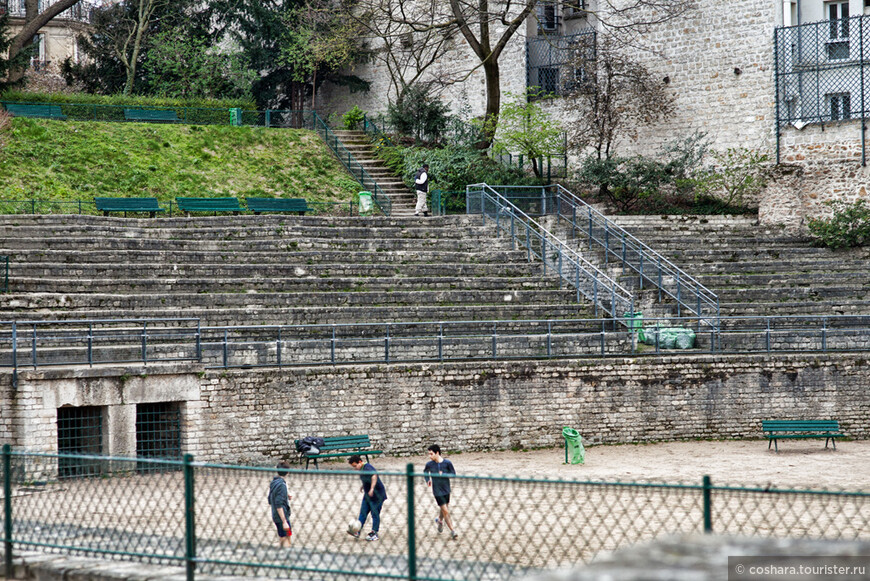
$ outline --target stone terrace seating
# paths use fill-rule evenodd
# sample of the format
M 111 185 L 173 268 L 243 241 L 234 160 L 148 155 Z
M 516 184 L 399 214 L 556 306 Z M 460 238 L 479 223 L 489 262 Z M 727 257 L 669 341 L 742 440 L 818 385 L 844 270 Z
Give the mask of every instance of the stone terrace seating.
M 674 262 L 719 296 L 721 316 L 811 315 L 870 315 L 870 280 L 867 275 L 868 249 L 836 250 L 814 247 L 810 239 L 794 236 L 777 227 L 760 227 L 754 217 L 680 216 L 614 216 L 614 221 Z
M 509 242 L 495 238 L 473 218 L 449 217 L 421 220 L 269 216 L 265 215 L 144 220 L 79 216 L 0 216 L 0 254 L 9 254 L 14 270 L 9 293 L 0 296 L 0 320 L 19 318 L 46 320 L 79 318 L 200 317 L 204 326 L 410 321 L 575 318 L 590 317 L 592 312 L 573 302 L 574 292 L 560 288 L 556 277 L 541 277 L 540 266 L 528 263 L 523 252 L 510 250 Z

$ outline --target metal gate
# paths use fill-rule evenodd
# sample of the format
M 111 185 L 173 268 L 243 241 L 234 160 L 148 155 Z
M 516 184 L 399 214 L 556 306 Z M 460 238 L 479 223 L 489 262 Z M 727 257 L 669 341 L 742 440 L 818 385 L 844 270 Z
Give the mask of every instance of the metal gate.
M 74 454 L 97 455 L 102 454 L 102 407 L 88 406 L 86 407 L 65 407 L 57 409 L 57 424 L 58 450 L 61 455 L 58 459 L 58 477 L 63 478 L 97 476 L 101 474 L 103 462 L 99 460 L 74 457 L 66 457 L 62 454 Z
M 153 458 L 177 460 L 181 460 L 181 411 L 177 402 L 137 404 L 136 422 L 136 450 L 138 458 Z M 168 467 L 157 464 L 139 463 L 138 470 L 144 472 L 164 470 Z

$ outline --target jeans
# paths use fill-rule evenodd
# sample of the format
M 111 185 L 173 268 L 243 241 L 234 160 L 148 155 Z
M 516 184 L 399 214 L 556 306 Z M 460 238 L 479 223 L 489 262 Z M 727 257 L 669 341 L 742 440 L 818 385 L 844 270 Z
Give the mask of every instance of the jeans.
M 362 500 L 358 520 L 364 525 L 370 512 L 372 516 L 372 531 L 377 532 L 379 531 L 380 519 L 380 513 L 385 499 L 379 499 L 377 496 L 373 497 L 369 497 L 368 494 L 364 494 Z

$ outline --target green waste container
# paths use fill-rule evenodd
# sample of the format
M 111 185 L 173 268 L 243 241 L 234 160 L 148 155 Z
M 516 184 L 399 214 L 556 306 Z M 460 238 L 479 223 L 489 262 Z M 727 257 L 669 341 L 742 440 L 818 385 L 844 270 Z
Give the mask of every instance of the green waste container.
M 359 215 L 369 215 L 372 211 L 373 204 L 372 203 L 372 196 L 371 192 L 366 191 L 362 191 L 358 193 L 359 201 Z
M 236 126 L 242 126 L 242 108 L 229 108 L 230 116 L 230 121 L 231 125 Z
M 638 340 L 644 343 L 643 322 L 643 312 L 625 312 L 624 315 L 628 328 L 632 332 L 638 333 Z
M 582 443 L 582 438 L 577 430 L 569 427 L 564 427 L 562 433 L 565 440 L 565 462 L 572 464 L 584 464 L 585 460 L 585 449 Z

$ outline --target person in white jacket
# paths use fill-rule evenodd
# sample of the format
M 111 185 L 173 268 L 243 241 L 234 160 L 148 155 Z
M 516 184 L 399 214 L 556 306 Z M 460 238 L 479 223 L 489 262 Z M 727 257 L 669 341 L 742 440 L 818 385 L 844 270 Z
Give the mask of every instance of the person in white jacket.
M 418 217 L 422 211 L 423 216 L 428 216 L 429 212 L 426 203 L 429 181 L 429 165 L 424 162 L 421 168 L 415 173 L 415 186 L 417 197 L 417 201 L 414 215 Z

